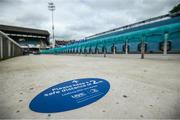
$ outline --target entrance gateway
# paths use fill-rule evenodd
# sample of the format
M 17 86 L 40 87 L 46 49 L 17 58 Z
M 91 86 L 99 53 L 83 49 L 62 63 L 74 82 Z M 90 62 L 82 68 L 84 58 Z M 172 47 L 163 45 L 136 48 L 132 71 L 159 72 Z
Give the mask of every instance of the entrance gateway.
M 39 94 L 30 102 L 29 106 L 32 111 L 43 113 L 47 113 L 62 112 L 75 109 L 80 108 L 84 106 L 88 105 L 100 99 L 104 96 L 106 95 L 110 88 L 110 86 L 109 82 L 103 79 L 97 78 L 81 78 L 83 79 L 78 79 L 72 80 L 58 84 L 49 88 L 45 90 Z

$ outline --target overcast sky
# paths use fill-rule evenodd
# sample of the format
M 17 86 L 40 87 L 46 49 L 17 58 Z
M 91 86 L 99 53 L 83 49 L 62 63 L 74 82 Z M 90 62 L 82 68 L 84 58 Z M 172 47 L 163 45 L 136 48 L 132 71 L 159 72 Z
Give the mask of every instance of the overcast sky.
M 178 3 L 179 0 L 53 0 L 56 6 L 55 17 L 55 34 L 56 38 L 61 39 L 79 39 L 84 37 L 90 35 L 100 32 L 132 23 L 152 17 L 168 13 L 169 10 Z M 0 0 L 0 24 L 5 24 L 9 25 L 29 27 L 33 28 L 46 29 L 51 33 L 51 14 L 47 7 L 50 0 Z

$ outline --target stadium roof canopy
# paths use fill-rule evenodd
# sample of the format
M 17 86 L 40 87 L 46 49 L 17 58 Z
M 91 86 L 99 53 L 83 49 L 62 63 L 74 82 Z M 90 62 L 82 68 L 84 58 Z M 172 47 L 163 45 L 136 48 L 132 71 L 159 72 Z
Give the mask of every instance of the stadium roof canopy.
M 0 24 L 0 31 L 4 32 L 6 34 L 14 39 L 23 38 L 21 37 L 26 38 L 35 38 L 36 40 L 39 39 L 44 40 L 48 46 L 49 44 L 49 38 L 50 34 L 47 30 L 43 30 L 31 28 L 28 28 L 16 26 L 4 25 Z
M 49 36 L 50 35 L 48 31 L 46 30 L 35 29 L 31 28 L 19 27 L 15 26 L 3 25 L 0 24 L 0 30 L 6 33 L 14 33 L 21 34 L 25 34 L 32 35 L 30 34 L 36 35 Z

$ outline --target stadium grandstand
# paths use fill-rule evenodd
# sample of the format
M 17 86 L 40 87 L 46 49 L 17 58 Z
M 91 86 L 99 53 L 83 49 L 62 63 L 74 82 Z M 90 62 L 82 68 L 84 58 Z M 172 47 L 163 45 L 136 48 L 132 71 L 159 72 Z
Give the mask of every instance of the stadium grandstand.
M 61 47 L 66 45 L 71 44 L 75 42 L 75 40 L 55 40 L 55 46 L 57 47 Z
M 145 20 L 132 24 L 124 26 L 107 31 L 90 36 L 86 37 L 71 44 L 61 47 L 57 47 L 52 49 L 46 50 L 41 51 L 41 53 L 46 54 L 58 53 L 83 54 L 110 54 L 127 53 L 125 54 L 132 53 L 142 53 L 143 50 L 145 54 L 146 53 L 165 53 L 163 54 L 172 53 L 180 53 L 180 17 L 175 15 L 180 13 L 174 13 L 172 14 L 170 13 L 168 14 L 152 18 Z
M 22 27 L 13 26 L 5 25 L 0 25 L 0 31 L 4 33 L 9 37 L 19 44 L 23 50 L 24 54 L 29 53 L 35 53 L 39 52 L 40 49 L 48 49 L 49 43 L 49 35 L 50 35 L 48 31 L 44 30 L 35 29 Z

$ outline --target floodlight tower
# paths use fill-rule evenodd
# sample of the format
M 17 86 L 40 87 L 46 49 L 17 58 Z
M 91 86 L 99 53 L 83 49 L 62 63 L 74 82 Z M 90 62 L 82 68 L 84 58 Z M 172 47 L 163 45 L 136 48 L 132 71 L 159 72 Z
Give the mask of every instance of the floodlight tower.
M 53 2 L 52 1 L 48 3 L 48 8 L 52 13 L 52 32 L 53 36 L 52 34 L 53 40 L 53 49 L 55 47 L 55 43 L 54 34 L 54 16 L 53 12 L 55 11 L 55 6 Z

